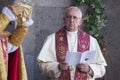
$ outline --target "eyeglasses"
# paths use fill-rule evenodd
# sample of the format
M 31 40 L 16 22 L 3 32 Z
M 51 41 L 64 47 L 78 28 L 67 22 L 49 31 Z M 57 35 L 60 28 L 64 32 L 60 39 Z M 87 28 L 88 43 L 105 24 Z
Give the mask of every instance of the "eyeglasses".
M 66 16 L 65 18 L 68 20 L 72 19 L 75 20 L 81 19 L 79 17 L 73 16 Z

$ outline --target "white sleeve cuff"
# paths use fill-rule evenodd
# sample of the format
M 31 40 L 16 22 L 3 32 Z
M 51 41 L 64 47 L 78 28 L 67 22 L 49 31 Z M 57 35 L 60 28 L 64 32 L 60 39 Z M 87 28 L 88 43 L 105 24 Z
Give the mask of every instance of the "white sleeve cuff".
M 28 20 L 28 21 L 24 23 L 24 27 L 25 26 L 29 27 L 30 26 L 35 22 L 31 19 Z
M 18 46 L 15 46 L 8 42 L 8 53 L 11 53 L 17 50 Z
M 7 16 L 8 16 L 11 21 L 15 21 L 16 19 L 13 13 L 8 7 L 4 7 L 2 10 L 2 14 L 3 13 Z

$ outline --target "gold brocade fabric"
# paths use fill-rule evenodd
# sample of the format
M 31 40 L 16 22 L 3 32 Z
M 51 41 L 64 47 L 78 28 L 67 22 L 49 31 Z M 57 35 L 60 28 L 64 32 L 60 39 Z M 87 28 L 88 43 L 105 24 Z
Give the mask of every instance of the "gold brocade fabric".
M 29 80 L 27 78 L 27 74 L 25 65 L 24 60 L 22 49 L 21 45 L 19 51 L 20 52 L 19 55 L 19 80 Z M 6 68 L 4 63 L 4 59 L 2 53 L 2 47 L 0 45 L 0 80 L 7 80 L 7 75 Z M 0 44 L 1 44 L 1 43 L 0 42 Z
M 17 29 L 14 31 L 10 37 L 9 42 L 16 46 L 20 46 L 20 43 L 21 45 L 23 41 L 26 34 L 28 30 L 28 28 L 22 25 L 18 25 Z
M 10 20 L 5 14 L 0 14 L 0 35 L 5 36 L 7 36 L 8 33 L 6 32 L 4 32 L 4 30 L 7 26 L 9 24 Z
M 7 80 L 7 74 L 5 62 L 3 54 L 3 50 L 1 40 L 0 42 L 0 80 Z M 7 36 L 6 35 L 4 32 L 4 30 L 10 21 L 10 19 L 4 14 L 0 14 L 0 36 Z M 5 35 L 3 35 L 3 34 L 4 34 Z
M 23 52 L 22 47 L 21 45 L 20 48 L 19 53 L 20 51 L 19 58 L 19 80 L 29 80 L 27 78 L 27 74 L 25 64 L 23 54 L 22 50 Z
M 16 18 L 17 16 L 17 21 L 19 25 L 22 25 L 27 21 L 28 17 L 28 15 L 29 17 L 32 12 L 32 6 L 25 4 L 21 4 L 21 5 L 23 8 L 24 9 L 21 14 L 17 15 Z
M 6 67 L 4 63 L 4 59 L 3 55 L 2 46 L 1 45 L 2 45 L 0 41 L 0 79 L 1 80 L 7 80 L 7 74 Z
M 27 27 L 23 26 L 19 27 L 18 28 L 13 34 L 14 35 L 10 35 L 13 36 L 11 38 L 12 40 L 11 41 L 13 44 L 15 41 L 15 44 L 20 46 L 20 48 L 19 53 L 20 51 L 19 58 L 19 80 L 27 80 L 27 75 L 25 65 L 23 56 L 22 47 L 20 45 L 22 42 L 28 29 Z M 0 42 L 0 80 L 7 80 L 7 74 L 8 74 L 6 70 L 6 67 L 4 62 L 6 62 L 4 60 L 2 47 L 1 40 Z M 4 29 L 5 29 L 9 22 L 10 21 L 8 17 L 4 14 L 0 14 L 0 32 L 0 36 L 4 36 L 5 35 L 1 35 L 1 32 L 2 34 Z M 18 39 L 16 40 L 17 39 L 13 40 L 15 38 L 16 38 Z

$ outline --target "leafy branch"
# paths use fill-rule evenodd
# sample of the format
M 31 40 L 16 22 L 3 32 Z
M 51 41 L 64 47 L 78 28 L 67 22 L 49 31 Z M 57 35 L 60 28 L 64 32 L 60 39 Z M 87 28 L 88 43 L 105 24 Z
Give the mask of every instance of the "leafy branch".
M 104 12 L 105 12 L 105 9 L 101 2 L 98 0 L 74 0 L 74 5 L 77 6 L 87 5 L 88 7 L 88 8 L 83 18 L 85 26 L 83 28 L 84 30 L 93 36 L 99 41 L 103 39 L 104 38 L 103 34 L 100 33 L 100 29 L 104 27 L 107 21 L 107 18 Z

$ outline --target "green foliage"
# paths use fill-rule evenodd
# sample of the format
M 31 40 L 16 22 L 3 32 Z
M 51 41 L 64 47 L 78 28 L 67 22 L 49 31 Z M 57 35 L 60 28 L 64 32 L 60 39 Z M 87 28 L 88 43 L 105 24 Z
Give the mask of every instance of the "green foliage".
M 80 6 L 84 5 L 84 4 L 88 6 L 88 8 L 84 17 L 83 18 L 85 26 L 83 28 L 84 30 L 93 36 L 99 41 L 104 38 L 102 34 L 100 33 L 100 29 L 104 27 L 107 20 L 107 18 L 104 12 L 105 10 L 104 6 L 102 4 L 99 0 L 74 0 L 74 5 L 76 6 Z

